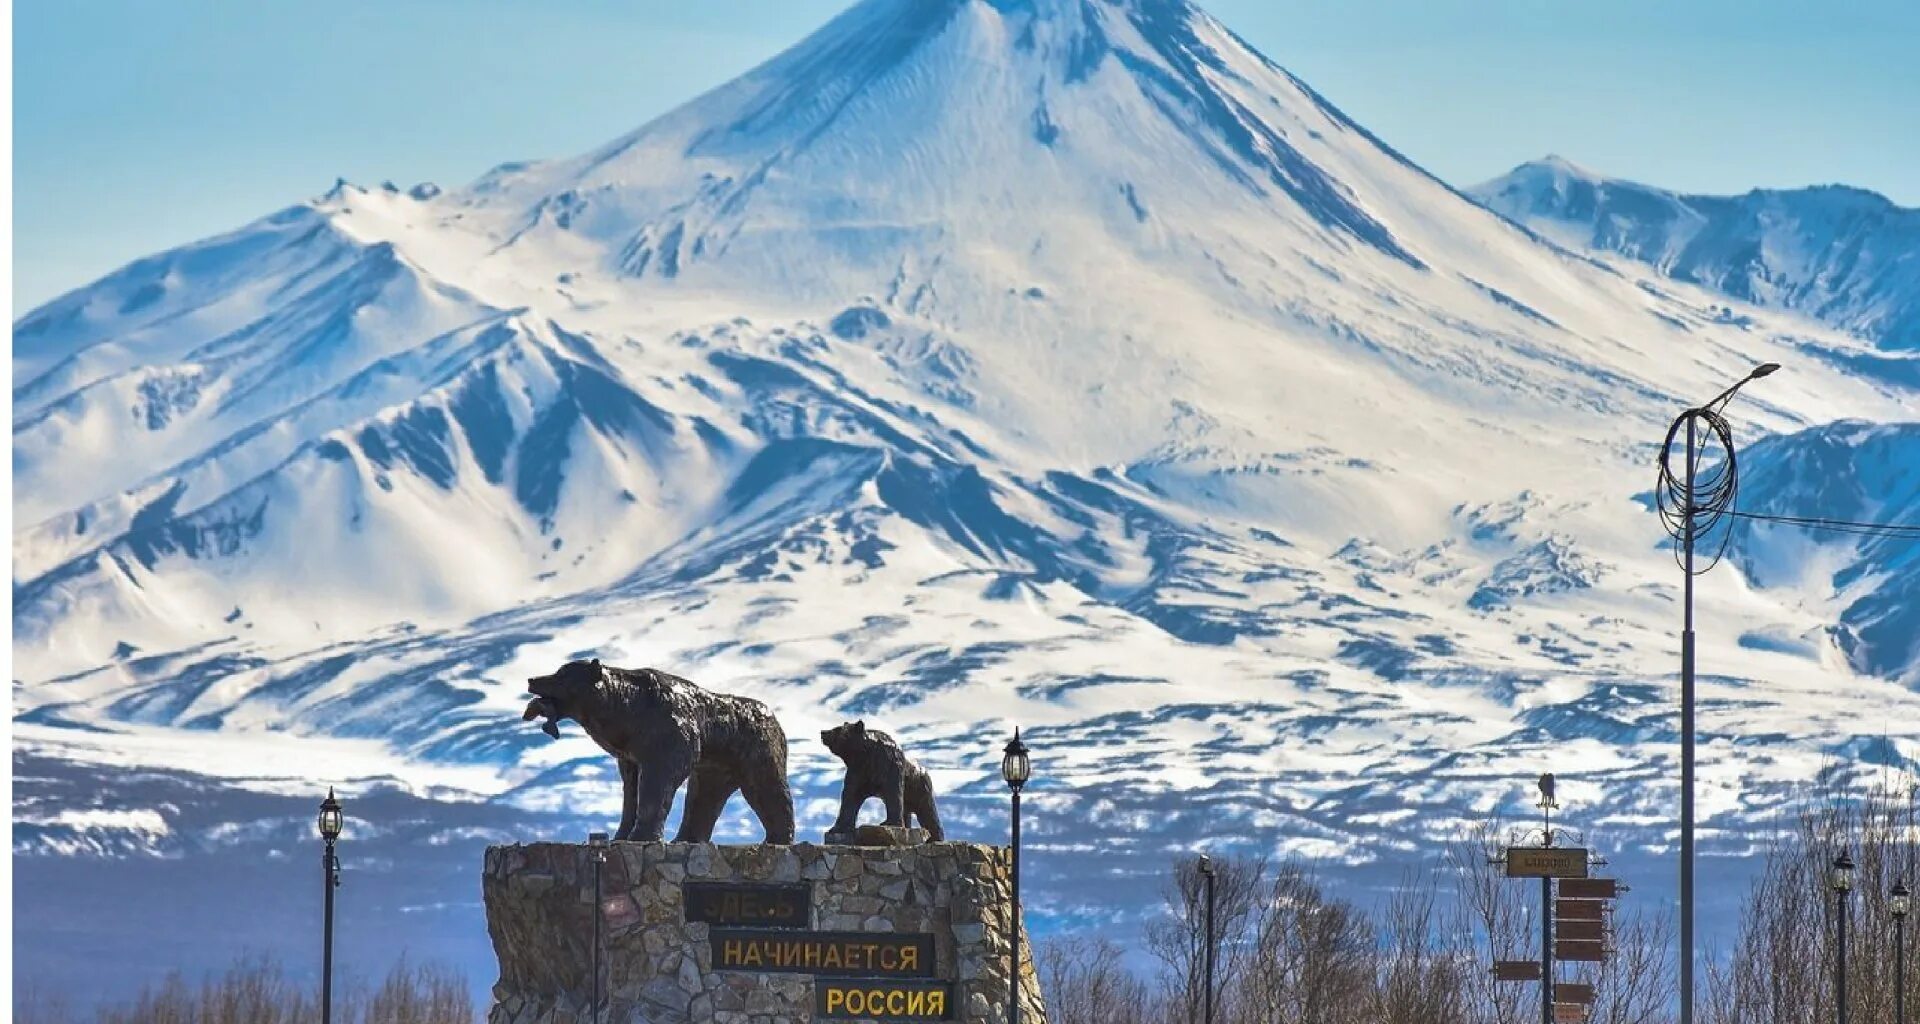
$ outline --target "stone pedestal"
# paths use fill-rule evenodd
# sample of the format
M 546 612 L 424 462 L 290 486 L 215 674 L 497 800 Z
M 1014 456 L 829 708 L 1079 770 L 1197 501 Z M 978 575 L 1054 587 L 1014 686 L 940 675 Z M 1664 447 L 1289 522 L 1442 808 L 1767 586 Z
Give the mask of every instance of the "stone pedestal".
M 824 840 L 826 844 L 867 847 L 911 846 L 926 843 L 930 837 L 925 829 L 880 825 L 860 825 L 847 832 L 826 832 Z
M 974 1024 L 1006 1024 L 1008 1007 L 1009 857 L 1005 848 L 959 843 L 931 843 L 906 847 L 734 846 L 656 843 L 612 843 L 601 869 L 601 1021 L 610 1024 L 788 1024 L 834 1019 L 875 1020 L 943 1019 Z M 489 847 L 482 880 L 489 931 L 501 967 L 488 1024 L 582 1024 L 592 1020 L 595 861 L 588 847 L 568 843 Z M 1028 939 L 1022 929 L 1022 1024 L 1045 1024 L 1045 1016 Z

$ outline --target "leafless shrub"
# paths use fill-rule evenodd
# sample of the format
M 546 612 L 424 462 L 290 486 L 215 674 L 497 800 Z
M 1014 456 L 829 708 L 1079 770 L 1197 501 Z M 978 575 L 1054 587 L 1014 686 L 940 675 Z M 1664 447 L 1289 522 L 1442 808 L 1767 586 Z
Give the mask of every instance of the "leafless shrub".
M 97 1024 L 307 1024 L 319 1017 L 318 994 L 288 979 L 282 967 L 268 957 L 245 957 L 220 974 L 207 976 L 196 987 L 177 972 L 145 988 L 128 1002 L 95 1010 L 91 1018 Z M 457 972 L 436 965 L 412 966 L 402 959 L 372 995 L 349 979 L 336 986 L 332 1016 L 343 1024 L 472 1024 L 476 1014 L 464 979 Z M 71 1024 L 86 1018 L 71 1011 L 71 1000 L 52 998 L 36 990 L 16 1002 L 14 1019 L 24 1024 Z
M 1438 920 L 1438 894 L 1436 872 L 1410 870 L 1386 906 L 1372 1018 L 1380 1024 L 1438 1024 L 1466 1020 L 1469 976 L 1475 965 L 1468 951 L 1450 948 L 1443 940 Z
M 1115 942 L 1083 936 L 1070 936 L 1042 943 L 1038 958 L 1050 1024 L 1154 1024 L 1167 1019 L 1148 985 L 1124 965 L 1125 950 Z
M 404 958 L 390 972 L 368 1003 L 364 1024 L 466 1024 L 473 1019 L 474 1009 L 464 977 L 446 967 L 429 964 L 411 967 Z

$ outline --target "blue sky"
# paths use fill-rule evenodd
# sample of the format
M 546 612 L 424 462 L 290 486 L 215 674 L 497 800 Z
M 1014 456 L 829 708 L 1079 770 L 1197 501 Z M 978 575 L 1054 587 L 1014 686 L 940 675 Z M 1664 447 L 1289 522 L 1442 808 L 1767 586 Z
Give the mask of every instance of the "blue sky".
M 348 0 L 326 4 L 250 0 L 27 2 L 15 7 L 15 311 L 23 311 L 139 256 L 203 237 L 326 190 L 333 180 L 461 183 L 506 160 L 573 154 L 620 134 L 775 53 L 845 6 L 843 0 L 551 0 Z M 1469 184 L 1551 151 L 1599 171 L 1693 192 L 1842 181 L 1879 190 L 1905 205 L 1920 206 L 1920 5 L 1907 0 L 1611 0 L 1596 4 L 1550 0 L 1210 0 L 1208 10 L 1408 156 L 1455 184 Z

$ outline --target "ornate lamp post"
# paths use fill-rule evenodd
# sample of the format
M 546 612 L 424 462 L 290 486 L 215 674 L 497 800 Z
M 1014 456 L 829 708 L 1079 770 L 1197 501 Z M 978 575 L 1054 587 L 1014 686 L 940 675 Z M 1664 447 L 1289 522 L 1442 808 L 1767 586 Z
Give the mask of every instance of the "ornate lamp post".
M 1028 748 L 1023 744 L 1017 727 L 1015 737 L 1003 748 L 1002 775 L 1011 792 L 1011 886 L 1012 918 L 1010 932 L 1011 952 L 1009 1024 L 1018 1024 L 1020 1017 L 1020 998 L 1022 981 L 1020 939 L 1021 922 L 1019 889 L 1020 885 L 1020 792 L 1031 776 L 1031 765 Z
M 1214 1014 L 1214 985 L 1216 956 L 1215 905 L 1215 867 L 1209 856 L 1202 854 L 1199 859 L 1199 870 L 1204 880 L 1206 904 L 1205 917 L 1205 932 L 1206 936 L 1205 955 L 1204 1024 L 1213 1024 Z
M 1838 1024 L 1847 1024 L 1847 964 L 1848 900 L 1853 884 L 1854 864 L 1848 851 L 1842 850 L 1833 863 L 1829 881 L 1837 901 L 1837 948 L 1835 986 Z
M 1694 997 L 1694 871 L 1695 683 L 1694 576 L 1706 569 L 1696 569 L 1694 558 L 1697 537 L 1728 511 L 1734 494 L 1734 463 L 1730 429 L 1720 411 L 1746 383 L 1775 372 L 1779 365 L 1766 362 L 1708 402 L 1682 412 L 1670 426 L 1660 457 L 1660 486 L 1655 489 L 1662 519 L 1671 535 L 1681 543 L 1684 580 L 1681 662 L 1681 746 L 1680 1007 L 1680 1024 L 1692 1024 Z M 1728 453 L 1724 465 L 1703 483 L 1696 476 L 1707 439 L 1718 437 Z M 1675 475 L 1669 461 L 1681 432 L 1685 435 L 1684 467 Z
M 324 912 L 323 937 L 323 971 L 321 1000 L 322 1024 L 331 1024 L 331 995 L 334 907 L 334 891 L 340 884 L 339 862 L 335 853 L 335 844 L 343 830 L 343 812 L 331 786 L 327 796 L 320 806 L 317 824 L 319 833 L 324 842 L 323 862 Z
M 594 865 L 594 930 L 592 948 L 592 966 L 591 995 L 592 1017 L 594 1024 L 599 1024 L 601 1009 L 602 954 L 601 950 L 603 923 L 602 868 L 607 858 L 608 835 L 603 832 L 591 832 L 588 838 L 588 845 Z
M 1904 882 L 1897 882 L 1891 892 L 1890 909 L 1895 921 L 1896 941 L 1895 992 L 1896 1024 L 1906 1024 L 1905 997 L 1904 921 L 1911 909 L 1911 894 Z

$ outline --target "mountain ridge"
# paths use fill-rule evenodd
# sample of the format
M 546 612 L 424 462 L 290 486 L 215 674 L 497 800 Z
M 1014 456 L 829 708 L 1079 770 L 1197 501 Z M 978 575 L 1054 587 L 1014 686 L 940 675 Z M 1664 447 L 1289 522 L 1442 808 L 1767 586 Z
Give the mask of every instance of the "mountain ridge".
M 1609 252 L 1647 263 L 1666 275 L 1765 306 L 1796 311 L 1906 353 L 1920 348 L 1920 229 L 1920 209 L 1902 207 L 1877 192 L 1841 183 L 1788 189 L 1756 188 L 1735 196 L 1687 194 L 1598 174 L 1556 156 L 1525 164 L 1466 191 L 1494 211 L 1577 249 Z

